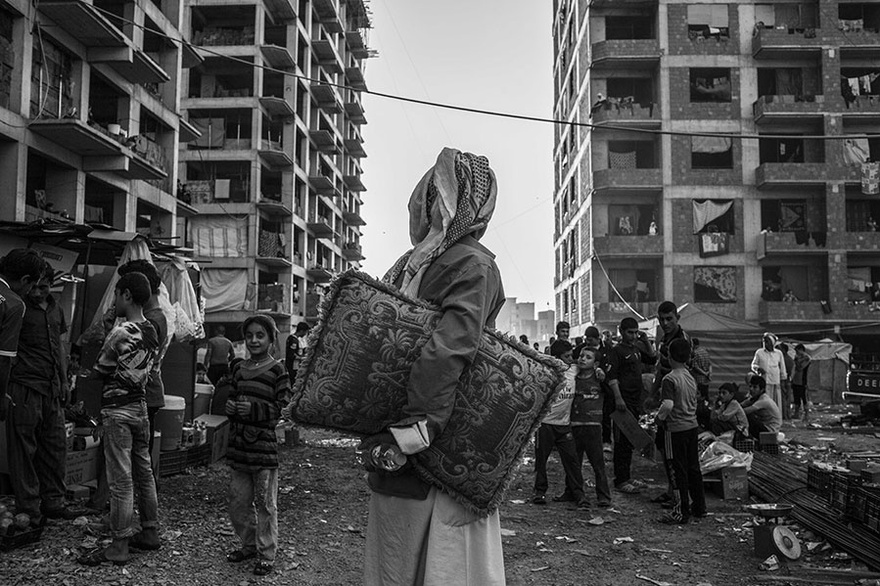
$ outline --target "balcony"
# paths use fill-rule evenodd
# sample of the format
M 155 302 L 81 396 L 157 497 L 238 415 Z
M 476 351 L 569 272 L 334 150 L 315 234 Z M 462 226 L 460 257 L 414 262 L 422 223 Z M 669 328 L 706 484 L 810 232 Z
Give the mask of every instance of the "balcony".
M 184 143 L 188 143 L 201 137 L 202 133 L 186 119 L 180 116 L 179 121 L 179 142 Z
M 357 158 L 366 158 L 367 154 L 363 147 L 363 142 L 359 139 L 345 139 L 344 144 L 346 149 L 351 156 Z
M 363 260 L 364 258 L 361 245 L 355 242 L 346 242 L 342 249 L 342 256 L 351 262 L 357 262 Z
M 74 0 L 52 0 L 39 3 L 38 10 L 53 20 L 58 26 L 87 47 L 128 47 L 128 40 L 125 34 L 107 19 L 105 15 L 91 4 Z
M 798 237 L 795 232 L 778 232 L 774 233 L 762 233 L 757 235 L 756 248 L 756 254 L 758 261 L 768 257 L 785 256 L 795 254 L 799 255 L 808 254 L 826 254 L 827 248 L 823 247 L 817 247 L 813 241 L 808 239 L 802 243 L 798 243 Z
M 752 51 L 754 59 L 792 60 L 790 59 L 817 58 L 822 50 L 823 40 L 822 35 L 816 31 L 809 33 L 803 29 L 769 29 L 765 28 L 758 30 L 752 41 Z
M 168 178 L 166 170 L 168 163 L 165 150 L 157 143 L 145 136 L 142 135 L 128 138 L 132 153 L 128 176 L 134 179 L 154 180 Z
M 840 30 L 836 30 L 826 34 L 826 42 L 829 41 L 839 47 L 842 59 L 859 59 L 870 60 L 877 62 L 880 58 L 880 32 L 873 30 L 861 30 L 857 31 L 851 30 L 846 31 Z
M 257 209 L 264 212 L 268 215 L 274 217 L 279 217 L 284 218 L 292 216 L 292 212 L 290 208 L 285 205 L 280 201 L 265 197 L 261 197 L 256 204 Z
M 282 150 L 283 148 L 280 142 L 262 139 L 258 151 L 259 156 L 269 167 L 276 168 L 288 168 L 293 166 L 293 161 L 290 155 Z
M 265 266 L 277 269 L 282 268 L 288 268 L 292 266 L 292 264 L 290 260 L 281 257 L 261 256 L 257 256 L 255 261 Z
M 309 175 L 308 179 L 309 183 L 316 193 L 321 194 L 333 193 L 335 190 L 335 186 L 332 179 L 322 174 L 315 174 L 313 175 Z
M 293 4 L 291 0 L 265 0 L 266 9 L 280 21 L 288 21 L 296 19 L 296 12 Z
M 347 188 L 351 191 L 358 193 L 366 191 L 366 188 L 361 180 L 361 175 L 344 175 L 343 180 Z
M 652 104 L 646 105 L 636 104 L 629 100 L 620 100 L 616 103 L 596 110 L 592 114 L 592 122 L 597 125 L 604 126 L 642 128 L 648 129 L 660 128 L 661 123 L 659 115 L 660 106 Z
M 799 99 L 792 95 L 768 95 L 762 97 L 753 104 L 753 115 L 756 123 L 790 123 L 812 119 L 821 120 L 827 109 L 823 95 L 807 96 Z
M 762 189 L 767 188 L 786 187 L 824 186 L 826 181 L 834 180 L 832 167 L 824 163 L 762 163 L 756 170 L 756 186 Z
M 365 42 L 363 34 L 359 31 L 345 31 L 345 38 L 351 53 L 356 59 L 365 59 L 370 57 L 371 53 Z
M 602 302 L 593 304 L 593 318 L 594 322 L 609 324 L 609 323 L 618 324 L 625 317 L 639 317 L 622 302 Z M 643 302 L 637 303 L 631 302 L 627 304 L 642 316 L 647 317 L 656 311 L 657 301 L 651 302 Z
M 318 216 L 312 215 L 307 223 L 307 228 L 318 238 L 331 238 L 336 234 L 328 218 L 324 216 Z
M 593 171 L 593 190 L 598 191 L 627 190 L 662 191 L 662 169 L 639 169 L 604 169 Z
M 265 96 L 259 98 L 259 102 L 267 114 L 271 118 L 288 118 L 294 116 L 295 111 L 292 105 L 284 98 L 273 96 Z
M 366 90 L 367 88 L 362 69 L 359 67 L 345 67 L 345 75 L 349 86 L 356 90 Z
M 295 69 L 296 63 L 289 50 L 285 47 L 274 45 L 262 45 L 260 49 L 264 59 L 272 68 L 279 69 Z
M 877 255 L 880 250 L 880 232 L 841 232 L 843 233 L 828 234 L 831 239 L 829 245 L 834 248 L 840 248 L 844 249 L 851 254 L 866 254 Z
M 95 47 L 88 49 L 87 60 L 91 63 L 105 63 L 128 81 L 135 84 L 154 83 L 163 83 L 170 80 L 169 74 L 148 55 L 143 50 L 136 49 L 129 40 L 126 47 Z
M 331 131 L 325 130 L 311 130 L 309 133 L 310 138 L 315 145 L 318 151 L 325 152 L 334 152 L 337 148 L 336 137 Z
M 341 101 L 335 87 L 327 84 L 313 82 L 310 87 L 313 96 L 319 108 L 328 112 L 337 113 L 342 111 Z
M 611 257 L 663 257 L 663 235 L 644 235 L 634 236 L 605 236 L 593 238 L 593 251 L 602 258 Z
M 332 272 L 320 264 L 313 264 L 305 271 L 308 278 L 317 283 L 322 283 L 329 282 L 334 276 Z
M 366 124 L 367 122 L 364 109 L 360 101 L 354 100 L 356 101 L 345 102 L 345 111 L 350 121 L 356 124 Z
M 66 119 L 42 119 L 34 120 L 29 123 L 29 128 L 36 133 L 43 136 L 74 153 L 84 157 L 103 157 L 120 156 L 122 152 L 122 145 L 116 140 L 97 127 L 88 124 L 78 119 L 68 118 Z
M 793 302 L 775 301 L 765 301 L 761 300 L 758 305 L 760 322 L 766 324 L 800 323 L 804 322 L 813 323 L 832 321 L 838 323 L 841 319 L 841 315 L 835 315 L 839 313 L 832 308 L 832 313 L 828 314 L 824 313 L 819 301 L 797 301 Z
M 624 39 L 622 40 L 609 40 L 593 43 L 591 47 L 592 53 L 592 61 L 591 68 L 599 70 L 607 70 L 623 68 L 638 68 L 656 65 L 660 59 L 661 54 L 658 39 Z
M 880 124 L 880 96 L 876 95 L 861 95 L 855 97 L 854 101 L 848 103 L 844 100 L 839 100 L 843 107 L 833 109 L 842 113 L 845 120 L 864 124 Z
M 361 216 L 358 211 L 343 210 L 343 219 L 345 223 L 351 226 L 362 226 L 366 225 L 366 223 Z
M 334 45 L 330 40 L 324 39 L 312 39 L 311 43 L 313 54 L 318 65 L 324 68 L 328 73 L 339 74 L 343 73 L 342 60 Z

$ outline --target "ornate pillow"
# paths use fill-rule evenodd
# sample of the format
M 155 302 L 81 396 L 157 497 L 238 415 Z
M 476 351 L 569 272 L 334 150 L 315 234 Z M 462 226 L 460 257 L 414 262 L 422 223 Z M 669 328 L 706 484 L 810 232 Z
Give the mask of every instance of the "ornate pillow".
M 406 404 L 409 373 L 441 315 L 434 306 L 405 297 L 399 291 L 360 272 L 350 271 L 341 274 L 330 286 L 322 305 L 319 323 L 311 332 L 309 349 L 297 373 L 293 391 L 292 414 L 300 423 L 367 435 L 374 434 L 403 419 L 402 410 Z M 411 458 L 420 478 L 446 492 L 476 514 L 485 516 L 497 507 L 511 481 L 522 452 L 563 382 L 566 365 L 499 333 L 485 329 L 477 356 L 459 380 L 454 409 L 447 426 L 428 448 Z

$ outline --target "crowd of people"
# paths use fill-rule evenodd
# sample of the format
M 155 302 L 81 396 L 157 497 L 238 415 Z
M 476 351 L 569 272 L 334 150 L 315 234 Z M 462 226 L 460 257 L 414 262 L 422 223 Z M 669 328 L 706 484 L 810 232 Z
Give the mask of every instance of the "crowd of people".
M 679 323 L 680 316 L 675 304 L 666 300 L 657 306 L 657 329 L 652 342 L 634 318 L 625 318 L 619 323 L 617 336 L 589 325 L 582 336 L 571 341 L 569 323 L 562 321 L 544 351 L 569 365 L 565 387 L 559 392 L 535 435 L 535 472 L 533 504 L 547 505 L 547 460 L 555 447 L 564 472 L 565 489 L 551 500 L 574 503 L 581 508 L 589 508 L 588 488 L 595 488 L 597 507 L 611 506 L 610 486 L 622 494 L 639 494 L 647 484 L 632 476 L 633 442 L 624 427 L 613 423 L 615 412 L 633 416 L 652 415 L 656 447 L 663 456 L 668 483 L 667 490 L 651 500 L 669 510 L 657 520 L 669 524 L 681 524 L 707 515 L 698 451 L 699 439 L 719 438 L 733 445 L 748 439 L 759 440 L 762 433 L 778 434 L 784 420 L 809 417 L 807 379 L 810 357 L 803 344 L 796 344 L 793 353 L 770 332 L 763 334 L 762 343 L 748 366 L 742 390 L 736 381 L 724 381 L 712 392 L 712 358 L 698 338 L 688 335 Z M 585 480 L 581 467 L 586 453 L 594 476 Z M 604 454 L 611 453 L 612 483 L 606 470 Z

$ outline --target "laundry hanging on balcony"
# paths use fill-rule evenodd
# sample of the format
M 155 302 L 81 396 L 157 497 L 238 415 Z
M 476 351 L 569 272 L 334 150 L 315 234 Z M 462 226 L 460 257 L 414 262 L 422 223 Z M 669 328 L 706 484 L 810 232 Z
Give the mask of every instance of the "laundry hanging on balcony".
M 717 302 L 735 303 L 737 299 L 736 292 L 736 267 L 694 267 L 694 280 L 695 288 L 702 288 L 703 292 L 702 299 L 707 299 L 711 297 Z
M 248 273 L 247 269 L 222 269 L 206 268 L 202 270 L 200 283 L 201 283 L 202 294 L 205 299 L 205 312 L 210 313 L 224 311 L 248 310 L 253 308 L 253 287 L 249 284 Z
M 699 234 L 699 255 L 704 258 L 726 254 L 729 252 L 729 234 L 720 232 L 711 232 Z
M 731 209 L 733 202 L 729 200 L 725 201 L 721 200 L 707 200 L 703 202 L 699 202 L 695 200 L 692 204 L 693 206 L 693 224 L 694 234 L 698 234 L 706 228 L 712 222 L 725 214 Z
M 862 193 L 869 195 L 877 195 L 880 191 L 880 163 L 876 162 L 867 162 L 861 164 L 861 175 Z
M 617 151 L 609 148 L 609 167 L 612 169 L 635 169 L 637 164 L 636 150 Z
M 867 138 L 857 138 L 849 139 L 844 139 L 844 157 L 846 165 L 859 165 L 868 161 L 870 157 L 870 152 L 869 143 Z

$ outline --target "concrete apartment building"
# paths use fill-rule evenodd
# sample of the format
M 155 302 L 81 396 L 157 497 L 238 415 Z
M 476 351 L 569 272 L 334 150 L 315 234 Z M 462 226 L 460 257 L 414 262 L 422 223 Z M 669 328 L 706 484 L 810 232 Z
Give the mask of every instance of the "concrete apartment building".
M 496 329 L 518 338 L 522 335 L 527 336 L 531 342 L 538 341 L 537 335 L 538 333 L 537 321 L 535 318 L 535 306 L 534 302 L 517 302 L 517 297 L 506 297 L 505 301 L 496 318 Z
M 184 7 L 175 0 L 152 0 L 144 2 L 97 0 L 93 3 L 56 0 L 34 3 L 18 0 L 0 0 L 0 215 L 3 220 L 23 222 L 44 219 L 105 224 L 121 230 L 170 239 L 178 235 L 177 220 L 196 211 L 176 198 L 178 142 L 193 139 L 197 133 L 179 115 L 181 73 L 202 59 L 184 43 L 180 27 Z
M 362 194 L 361 159 L 365 157 L 360 128 L 366 121 L 360 95 L 365 88 L 363 63 L 372 53 L 365 44 L 370 21 L 364 0 L 187 0 L 184 7 L 183 26 L 205 61 L 183 74 L 181 111 L 202 136 L 181 146 L 179 172 L 185 196 L 199 215 L 188 219 L 187 233 L 195 259 L 202 263 L 202 289 L 206 299 L 206 322 L 238 324 L 246 313 L 256 310 L 274 315 L 283 333 L 300 321 L 316 319 L 322 286 L 337 272 L 357 266 L 362 259 L 360 240 Z
M 877 352 L 880 288 L 880 233 L 876 229 L 880 208 L 873 165 L 863 163 L 880 155 L 880 2 L 829 0 L 792 2 L 625 0 L 554 0 L 556 119 L 593 124 L 594 128 L 557 125 L 555 145 L 555 284 L 557 316 L 572 323 L 572 336 L 580 335 L 590 321 L 611 329 L 626 315 L 651 316 L 662 299 L 696 303 L 701 308 L 792 335 L 825 336 L 838 327 L 859 350 Z

